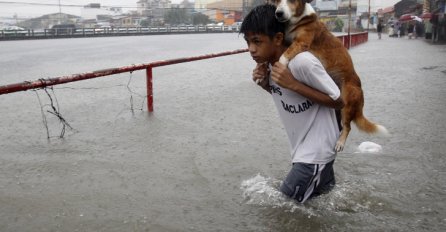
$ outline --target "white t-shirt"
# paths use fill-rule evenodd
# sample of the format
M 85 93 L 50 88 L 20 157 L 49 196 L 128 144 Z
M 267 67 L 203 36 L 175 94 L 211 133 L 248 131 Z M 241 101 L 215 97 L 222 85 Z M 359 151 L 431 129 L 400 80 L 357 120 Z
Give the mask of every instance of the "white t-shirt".
M 306 98 L 291 90 L 281 87 L 270 78 L 269 83 L 271 87 L 271 93 L 276 106 L 288 136 L 290 144 L 292 163 L 299 162 L 315 164 L 325 164 L 335 159 L 336 154 L 335 149 L 335 145 L 339 135 L 339 129 L 337 123 L 334 109 L 316 103 Z M 340 97 L 340 90 L 325 70 L 320 62 L 314 55 L 309 52 L 304 52 L 299 54 L 291 60 L 288 66 L 295 79 L 330 96 L 334 101 Z

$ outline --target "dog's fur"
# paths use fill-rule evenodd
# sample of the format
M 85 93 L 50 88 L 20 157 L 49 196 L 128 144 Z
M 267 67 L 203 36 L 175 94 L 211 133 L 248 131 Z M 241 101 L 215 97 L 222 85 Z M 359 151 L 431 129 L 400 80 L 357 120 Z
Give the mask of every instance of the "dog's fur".
M 360 80 L 354 69 L 351 57 L 348 52 L 339 39 L 334 36 L 318 18 L 313 8 L 309 3 L 313 0 L 273 0 L 276 7 L 276 17 L 279 21 L 288 23 L 285 38 L 291 44 L 281 57 L 279 62 L 287 66 L 291 58 L 304 51 L 309 51 L 318 58 L 334 81 L 339 87 L 341 91 L 341 96 L 345 105 L 341 111 L 343 128 L 335 148 L 338 151 L 342 151 L 351 128 L 351 121 L 354 121 L 359 129 L 368 133 L 379 133 L 387 134 L 386 128 L 371 122 L 363 116 L 363 111 L 364 99 Z

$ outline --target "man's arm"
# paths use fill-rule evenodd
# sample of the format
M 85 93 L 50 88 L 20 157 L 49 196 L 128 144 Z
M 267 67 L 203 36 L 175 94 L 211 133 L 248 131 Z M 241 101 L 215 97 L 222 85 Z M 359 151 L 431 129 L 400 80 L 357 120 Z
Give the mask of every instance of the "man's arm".
M 299 81 L 294 78 L 291 72 L 287 67 L 277 61 L 272 68 L 271 72 L 271 76 L 272 80 L 282 87 L 289 89 L 298 93 L 303 96 L 308 98 L 313 101 L 319 104 L 336 109 L 343 109 L 344 103 L 341 97 L 335 100 L 334 100 L 328 95 L 318 90 L 306 85 Z

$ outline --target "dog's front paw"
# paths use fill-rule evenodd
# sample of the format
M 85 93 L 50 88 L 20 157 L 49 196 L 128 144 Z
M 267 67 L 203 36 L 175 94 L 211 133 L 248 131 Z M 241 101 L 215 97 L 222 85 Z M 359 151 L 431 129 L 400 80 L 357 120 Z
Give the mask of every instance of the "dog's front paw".
M 259 79 L 261 78 L 257 79 L 256 78 L 255 83 L 259 85 L 265 78 L 263 78 Z
M 337 141 L 335 148 L 336 152 L 340 152 L 343 151 L 344 147 L 344 143 L 340 141 Z
M 283 55 L 282 54 L 279 60 L 280 63 L 286 66 L 288 66 L 289 62 L 289 59 L 288 59 Z

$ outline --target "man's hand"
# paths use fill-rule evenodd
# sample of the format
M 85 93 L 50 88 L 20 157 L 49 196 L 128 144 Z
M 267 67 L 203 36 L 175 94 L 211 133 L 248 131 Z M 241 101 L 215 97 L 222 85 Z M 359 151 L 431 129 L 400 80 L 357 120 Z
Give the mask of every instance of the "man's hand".
M 253 81 L 266 90 L 269 91 L 268 84 L 269 84 L 268 75 L 268 66 L 266 62 L 265 63 L 261 63 L 257 64 L 255 69 L 253 71 L 252 77 Z
M 336 109 L 341 109 L 344 105 L 343 101 L 341 96 L 336 100 L 334 100 L 329 96 L 325 93 L 311 87 L 310 87 L 294 78 L 290 70 L 284 65 L 277 61 L 272 68 L 271 73 L 271 79 L 281 87 L 286 88 L 295 92 L 319 104 Z
M 258 83 L 266 78 L 268 74 L 267 65 L 266 63 L 258 63 L 253 71 L 252 76 L 252 78 L 254 82 Z
M 272 68 L 271 72 L 271 76 L 272 80 L 278 84 L 280 86 L 284 88 L 292 89 L 293 85 L 295 85 L 297 81 L 293 76 L 290 70 L 284 65 L 279 62 L 276 62 Z

